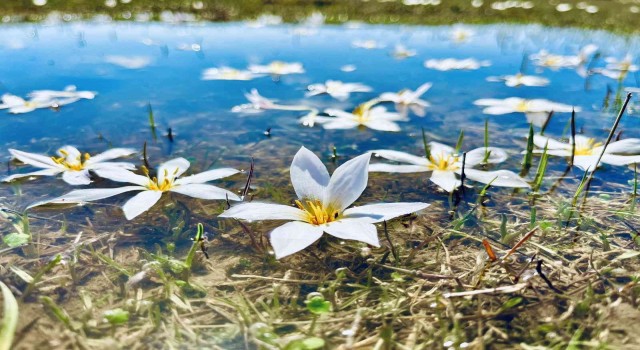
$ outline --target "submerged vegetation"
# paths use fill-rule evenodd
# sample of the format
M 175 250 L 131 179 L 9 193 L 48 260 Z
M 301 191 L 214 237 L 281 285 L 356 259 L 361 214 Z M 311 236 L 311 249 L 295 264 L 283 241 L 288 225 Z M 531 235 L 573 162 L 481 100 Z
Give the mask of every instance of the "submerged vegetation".
M 49 25 L 27 24 L 28 34 L 7 31 L 0 57 L 19 56 L 29 68 L 31 57 L 45 56 L 44 72 L 55 69 L 50 82 L 35 76 L 17 76 L 0 66 L 3 119 L 7 163 L 0 188 L 0 286 L 3 304 L 0 349 L 104 349 L 181 348 L 310 350 L 315 349 L 636 349 L 640 344 L 636 325 L 640 317 L 640 226 L 637 164 L 640 160 L 637 112 L 638 85 L 637 40 L 585 37 L 579 40 L 566 31 L 557 40 L 533 31 L 456 26 L 406 33 L 377 42 L 376 25 L 347 36 L 348 26 L 331 27 L 320 40 L 312 39 L 324 22 L 363 20 L 379 23 L 428 23 L 526 21 L 636 31 L 626 16 L 640 11 L 635 1 L 548 2 L 506 1 L 269 1 L 75 1 L 40 0 L 0 2 L 5 21 L 42 21 L 52 10 L 86 15 L 107 14 L 115 19 L 164 20 L 175 23 L 161 27 L 177 37 L 162 38 L 151 29 L 83 22 L 77 32 L 65 24 L 52 30 L 71 33 L 72 42 L 58 41 L 64 58 L 49 59 Z M 32 89 L 57 85 L 56 77 L 79 80 L 94 91 Z M 199 31 L 197 26 L 175 24 L 203 20 L 256 20 Z M 292 22 L 311 15 L 301 26 L 280 26 L 277 14 Z M 488 38 L 495 39 L 499 55 L 482 53 Z M 222 50 L 201 38 L 223 42 Z M 122 49 L 142 46 L 141 55 Z M 298 46 L 305 36 L 313 45 Z

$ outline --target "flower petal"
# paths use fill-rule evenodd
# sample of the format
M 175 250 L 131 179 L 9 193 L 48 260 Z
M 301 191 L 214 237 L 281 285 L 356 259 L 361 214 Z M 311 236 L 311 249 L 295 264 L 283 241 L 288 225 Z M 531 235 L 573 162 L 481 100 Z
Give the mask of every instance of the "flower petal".
M 485 108 L 481 111 L 485 114 L 494 115 L 499 115 L 508 114 L 516 112 L 512 106 L 504 105 L 500 105 L 496 106 L 492 106 Z
M 626 165 L 640 162 L 640 155 L 631 155 L 633 156 L 625 155 L 616 155 L 607 153 L 603 155 L 601 162 L 613 165 Z
M 91 183 L 91 182 L 88 170 L 74 171 L 69 170 L 63 172 L 62 177 L 65 182 L 71 185 L 87 185 Z
M 325 113 L 331 116 L 333 116 L 339 118 L 350 119 L 354 119 L 356 118 L 354 114 L 341 110 L 337 109 L 333 109 L 329 108 L 331 109 L 325 109 L 324 112 Z
M 388 120 L 372 119 L 374 120 L 369 120 L 363 123 L 366 127 L 371 128 L 370 129 L 382 131 L 397 132 L 401 131 L 401 130 L 400 126 L 396 123 L 392 121 Z M 326 124 L 325 127 L 326 129 Z
M 340 118 L 332 118 L 336 120 L 334 120 L 320 123 L 323 128 L 326 129 L 330 130 L 339 129 L 350 129 L 358 127 L 360 124 L 357 122 L 353 120 L 346 119 Z
M 131 220 L 151 208 L 161 197 L 163 192 L 158 191 L 144 190 L 136 195 L 130 199 L 123 205 L 122 209 L 124 213 L 127 220 Z
M 231 168 L 221 168 L 217 169 L 214 169 L 193 175 L 180 178 L 175 181 L 175 184 L 179 185 L 194 184 L 199 184 L 214 180 L 231 176 L 240 172 L 239 170 Z
M 534 135 L 533 143 L 539 148 L 545 149 L 545 144 L 550 151 L 552 149 L 567 150 L 571 151 L 571 144 L 565 143 L 560 142 L 545 136 L 539 135 Z
M 6 177 L 1 180 L 3 182 L 9 182 L 19 178 L 34 176 L 52 176 L 57 174 L 63 171 L 62 169 L 52 168 L 50 169 L 45 169 L 33 172 L 20 174 L 14 174 Z
M 29 208 L 47 204 L 59 204 L 80 203 L 84 203 L 98 200 L 118 195 L 126 192 L 138 190 L 145 190 L 145 188 L 138 186 L 124 186 L 126 187 L 112 188 L 87 189 L 75 190 L 56 198 L 35 203 L 30 205 Z
M 392 161 L 401 162 L 407 163 L 415 165 L 425 166 L 428 164 L 428 160 L 426 158 L 417 156 L 407 153 L 398 151 L 388 150 L 375 150 L 370 152 L 377 157 L 382 157 Z
M 249 221 L 272 220 L 283 220 L 306 221 L 307 214 L 303 211 L 295 207 L 277 204 L 252 202 L 250 203 L 241 203 L 233 206 L 219 215 L 219 217 L 226 218 L 235 218 Z
M 606 153 L 621 154 L 634 155 L 640 153 L 640 139 L 636 138 L 630 138 L 610 143 L 606 149 Z
M 430 180 L 444 190 L 448 192 L 451 192 L 460 186 L 461 182 L 456 179 L 456 175 L 454 172 L 450 171 L 434 170 L 431 176 Z
M 324 231 L 333 236 L 342 239 L 359 241 L 378 247 L 380 246 L 377 234 L 377 228 L 371 223 L 357 219 L 344 219 L 320 226 Z
M 132 149 L 122 148 L 114 148 L 93 156 L 85 162 L 85 165 L 92 165 L 101 162 L 118 158 L 123 157 L 129 156 L 136 153 L 136 150 Z
M 599 157 L 599 155 L 576 155 L 574 158 L 574 165 L 585 171 L 589 171 L 587 172 L 593 171 L 596 167 L 596 163 Z
M 484 160 L 487 152 L 489 152 L 489 155 L 487 159 L 487 163 L 494 164 L 504 162 L 508 157 L 507 153 L 503 149 L 495 147 L 480 147 L 482 148 L 477 148 L 466 153 L 465 163 L 465 167 L 473 167 L 474 165 L 481 164 Z
M 378 172 L 401 173 L 409 173 L 426 172 L 430 171 L 426 166 L 412 165 L 402 165 L 379 163 L 369 164 L 368 172 Z
M 275 253 L 276 260 L 297 252 L 304 249 L 312 244 L 322 236 L 323 231 L 323 227 L 312 225 L 304 222 L 293 221 L 285 224 L 274 229 L 270 234 L 270 241 Z
M 525 115 L 527 123 L 533 124 L 534 126 L 541 127 L 546 123 L 550 115 L 548 112 L 528 112 L 530 113 L 525 113 Z
M 37 154 L 21 151 L 14 149 L 9 149 L 10 154 L 15 158 L 26 164 L 41 168 L 54 168 L 59 169 L 64 168 L 53 161 L 51 157 L 48 157 Z
M 241 201 L 241 198 L 234 193 L 216 186 L 205 184 L 187 184 L 185 185 L 179 185 L 174 187 L 169 191 L 173 192 L 178 193 L 192 197 L 201 199 L 214 200 L 223 200 L 227 199 L 237 201 Z
M 290 178 L 298 199 L 323 200 L 325 189 L 329 183 L 330 177 L 326 167 L 316 155 L 305 147 L 301 147 L 294 157 L 290 169 Z
M 130 171 L 125 169 L 108 167 L 109 168 L 100 168 L 93 170 L 97 175 L 103 178 L 118 182 L 126 182 L 131 183 L 142 186 L 147 186 L 150 180 L 144 176 L 138 175 Z
M 518 188 L 530 188 L 529 184 L 522 178 L 513 172 L 505 170 L 489 171 L 485 171 L 474 169 L 465 169 L 465 175 L 468 179 L 486 184 L 491 183 L 492 186 Z
M 446 155 L 452 155 L 457 153 L 454 148 L 444 144 L 436 142 L 429 142 L 429 146 L 430 148 L 431 154 Z
M 362 220 L 366 222 L 374 223 L 383 221 L 387 221 L 397 217 L 419 211 L 427 208 L 430 204 L 418 202 L 408 203 L 404 203 L 382 203 L 353 207 L 345 210 L 343 214 L 344 218 Z
M 346 162 L 336 169 L 331 178 L 325 192 L 323 203 L 325 208 L 333 208 L 342 211 L 353 203 L 360 196 L 367 186 L 368 178 L 368 164 L 372 153 L 366 153 Z
M 163 163 L 158 167 L 158 171 L 157 175 L 158 179 L 158 183 L 163 183 L 166 176 L 172 180 L 179 177 L 189 168 L 190 164 L 188 160 L 184 158 L 180 157 L 181 158 L 176 158 Z

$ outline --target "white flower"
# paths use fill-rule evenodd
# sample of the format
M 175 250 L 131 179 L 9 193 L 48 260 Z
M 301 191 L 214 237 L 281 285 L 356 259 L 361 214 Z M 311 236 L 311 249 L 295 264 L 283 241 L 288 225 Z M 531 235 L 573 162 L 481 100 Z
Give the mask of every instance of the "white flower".
M 347 100 L 352 92 L 368 92 L 372 91 L 372 88 L 363 84 L 357 83 L 344 83 L 340 81 L 332 80 L 328 80 L 323 84 L 313 84 L 308 86 L 309 91 L 304 95 L 307 97 L 313 96 L 325 93 L 341 101 Z
M 374 40 L 354 40 L 352 43 L 352 47 L 356 48 L 371 49 L 380 49 L 385 47 L 385 45 L 378 42 Z
M 81 99 L 94 99 L 96 95 L 96 92 L 90 91 L 77 91 L 76 86 L 72 85 L 65 87 L 64 91 L 48 90 L 35 90 L 27 95 L 33 100 L 37 100 L 41 101 L 52 100 L 55 105 L 60 106 L 67 105 L 75 102 Z
M 131 69 L 139 69 L 143 68 L 147 66 L 151 63 L 152 59 L 146 56 L 129 56 L 113 55 L 109 55 L 105 57 L 105 62 L 113 64 L 124 68 Z
M 356 70 L 357 68 L 356 66 L 351 64 L 347 64 L 340 67 L 340 70 L 344 72 L 352 72 Z
M 640 70 L 640 66 L 633 64 L 633 59 L 631 55 L 626 55 L 624 59 L 619 60 L 612 57 L 608 57 L 604 60 L 608 63 L 604 69 L 593 70 L 596 72 L 603 75 L 613 79 L 619 80 L 624 79 L 629 72 L 635 72 Z
M 246 70 L 239 70 L 232 68 L 223 66 L 218 68 L 211 68 L 205 69 L 202 73 L 201 80 L 238 80 L 245 81 L 250 80 L 264 76 L 263 74 L 256 74 L 250 71 Z
M 486 67 L 491 65 L 490 61 L 479 61 L 475 59 L 471 58 L 464 59 L 446 58 L 448 59 L 431 59 L 424 62 L 424 66 L 427 68 L 432 69 L 443 71 L 456 70 L 474 70 L 478 69 L 482 67 Z
M 542 50 L 535 54 L 530 55 L 529 58 L 533 60 L 538 66 L 547 67 L 552 69 L 567 68 L 575 68 L 580 76 L 586 77 L 588 73 L 586 70 L 585 66 L 598 49 L 597 45 L 589 44 L 580 49 L 577 55 L 571 56 L 567 56 L 552 54 L 545 50 Z
M 414 91 L 407 89 L 402 90 L 396 93 L 388 92 L 381 94 L 378 99 L 381 101 L 396 103 L 396 108 L 401 114 L 405 114 L 408 107 L 417 115 L 420 116 L 425 116 L 425 109 L 431 105 L 426 101 L 419 98 L 432 87 L 432 83 L 424 83 Z
M 392 56 L 397 59 L 402 59 L 415 56 L 417 51 L 406 48 L 403 44 L 397 44 L 394 49 L 392 53 Z
M 247 99 L 250 103 L 234 106 L 231 110 L 232 112 L 237 113 L 241 112 L 246 113 L 259 113 L 265 110 L 274 109 L 275 103 L 276 100 L 266 98 L 259 94 L 258 89 L 253 89 L 248 93 L 244 94 Z
M 494 82 L 504 81 L 506 86 L 512 87 L 525 86 L 530 86 L 539 87 L 546 86 L 551 82 L 547 79 L 542 77 L 525 75 L 518 73 L 514 75 L 495 76 L 487 78 L 487 81 Z
M 40 108 L 47 108 L 51 107 L 54 103 L 54 101 L 50 99 L 33 99 L 28 101 L 18 96 L 6 93 L 1 96 L 0 109 L 8 109 L 10 113 L 17 114 L 25 113 L 33 111 Z
M 640 139 L 635 138 L 631 138 L 609 143 L 600 162 L 613 165 L 626 165 L 640 162 Z M 574 165 L 585 171 L 592 171 L 596 168 L 596 163 L 603 149 L 603 144 L 594 139 L 581 135 L 575 135 L 575 148 Z M 541 155 L 546 144 L 547 148 L 547 153 L 550 155 L 564 157 L 571 157 L 572 151 L 572 146 L 571 142 L 565 143 L 540 135 L 535 135 L 533 142 L 539 149 L 533 151 Z
M 457 43 L 461 43 L 467 41 L 476 34 L 473 31 L 463 27 L 456 27 L 451 33 L 451 40 Z
M 69 184 L 74 185 L 85 185 L 91 183 L 89 171 L 96 171 L 100 169 L 135 169 L 134 164 L 123 162 L 109 162 L 110 160 L 131 155 L 137 152 L 133 149 L 115 148 L 93 156 L 86 153 L 83 156 L 80 151 L 72 146 L 64 146 L 58 150 L 58 157 L 49 157 L 17 150 L 13 149 L 8 150 L 14 158 L 26 164 L 43 169 L 38 171 L 22 174 L 15 174 L 2 179 L 3 182 L 8 182 L 20 178 L 34 176 L 52 176 L 62 173 L 63 180 Z
M 204 183 L 214 180 L 230 176 L 240 171 L 230 168 L 223 168 L 210 170 L 197 174 L 179 178 L 190 166 L 190 162 L 183 158 L 175 158 L 160 165 L 156 177 L 151 178 L 146 170 L 147 176 L 139 175 L 122 168 L 102 168 L 94 170 L 98 176 L 118 182 L 131 183 L 135 185 L 116 188 L 85 189 L 72 191 L 54 199 L 36 203 L 29 208 L 46 204 L 55 204 L 84 203 L 98 200 L 118 195 L 126 192 L 141 191 L 127 201 L 122 208 L 126 218 L 131 220 L 152 207 L 161 197 L 164 192 L 173 192 L 200 199 L 215 200 L 222 200 L 227 199 L 237 201 L 241 200 L 236 194 L 221 188 Z
M 376 156 L 397 162 L 410 164 L 408 165 L 400 165 L 380 163 L 371 164 L 368 171 L 372 172 L 412 173 L 419 172 L 432 172 L 430 180 L 445 191 L 450 192 L 459 187 L 461 183 L 456 176 L 462 174 L 462 154 L 449 146 L 434 142 L 429 142 L 430 158 L 421 157 L 402 152 L 390 150 L 376 150 L 371 152 Z M 529 187 L 525 180 L 513 172 L 505 170 L 489 171 L 476 170 L 472 168 L 484 162 L 491 164 L 500 163 L 507 159 L 507 155 L 505 151 L 499 148 L 491 147 L 486 148 L 482 147 L 466 152 L 465 167 L 464 171 L 466 178 L 486 184 L 491 183 L 492 186 L 525 188 Z
M 248 68 L 249 71 L 256 74 L 270 74 L 279 76 L 282 75 L 293 74 L 297 74 L 304 73 L 305 71 L 302 64 L 297 62 L 290 63 L 286 62 L 278 61 L 274 61 L 266 65 L 250 65 Z
M 373 108 L 371 103 L 364 103 L 359 106 L 350 113 L 342 110 L 334 109 L 326 109 L 324 112 L 332 117 L 327 117 L 319 116 L 315 117 L 315 122 L 320 123 L 324 129 L 348 129 L 355 128 L 359 126 L 363 126 L 371 129 L 383 131 L 400 131 L 400 126 L 395 122 L 400 121 L 407 121 L 407 118 L 397 113 L 388 112 L 385 107 L 379 106 Z
M 498 115 L 514 113 L 525 113 L 528 122 L 540 127 L 545 121 L 551 111 L 559 113 L 576 111 L 580 112 L 581 108 L 558 103 L 543 99 L 536 99 L 528 100 L 514 97 L 503 99 L 481 99 L 474 101 L 474 105 L 485 106 L 482 113 L 493 115 Z
M 419 211 L 427 207 L 427 203 L 386 203 L 366 205 L 347 209 L 362 193 L 367 185 L 370 154 L 364 154 L 346 162 L 335 170 L 331 177 L 320 159 L 308 149 L 302 147 L 294 157 L 290 170 L 291 181 L 297 196 L 296 207 L 284 205 L 251 202 L 238 204 L 223 212 L 219 217 L 235 218 L 249 221 L 272 220 L 286 220 L 290 222 L 276 228 L 270 234 L 270 240 L 276 256 L 279 259 L 304 249 L 320 238 L 324 232 L 341 239 L 356 240 L 378 247 L 380 246 L 374 223 L 385 221 L 403 215 Z

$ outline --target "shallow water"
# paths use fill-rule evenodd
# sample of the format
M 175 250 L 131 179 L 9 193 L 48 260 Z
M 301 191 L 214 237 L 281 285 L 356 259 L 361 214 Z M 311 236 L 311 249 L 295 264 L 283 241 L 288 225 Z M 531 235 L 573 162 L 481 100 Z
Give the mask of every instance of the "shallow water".
M 219 165 L 247 168 L 249 156 L 257 157 L 258 171 L 286 166 L 300 144 L 327 156 L 333 144 L 343 156 L 350 157 L 368 150 L 386 148 L 421 154 L 420 128 L 425 128 L 430 139 L 453 145 L 461 128 L 465 131 L 464 149 L 482 146 L 484 121 L 490 120 L 491 145 L 507 148 L 513 157 L 505 168 L 517 171 L 528 125 L 522 113 L 487 117 L 473 101 L 480 98 L 543 98 L 583 108 L 577 119 L 578 130 L 604 140 L 615 116 L 615 106 L 603 111 L 603 104 L 608 86 L 614 93 L 624 86 L 637 86 L 636 76 L 629 74 L 622 86 L 612 79 L 596 75 L 586 80 L 571 69 L 554 70 L 537 67 L 530 61 L 525 62 L 524 73 L 546 77 L 552 81 L 548 87 L 508 87 L 501 83 L 485 81 L 488 76 L 515 74 L 521 67 L 524 55 L 545 49 L 552 53 L 572 55 L 588 43 L 601 47 L 602 57 L 632 55 L 638 51 L 638 38 L 617 36 L 604 32 L 511 25 L 467 26 L 474 34 L 465 42 L 453 42 L 450 32 L 459 27 L 359 26 L 323 26 L 311 29 L 312 35 L 300 36 L 293 25 L 252 28 L 243 23 L 185 25 L 87 22 L 82 23 L 47 25 L 20 24 L 0 26 L 1 91 L 23 96 L 35 89 L 62 89 L 67 85 L 98 92 L 97 98 L 64 106 L 58 111 L 40 109 L 27 114 L 5 115 L 0 119 L 1 157 L 8 161 L 8 147 L 38 153 L 51 153 L 59 146 L 71 144 L 91 153 L 100 152 L 110 146 L 139 148 L 147 140 L 152 165 L 179 155 L 204 163 L 193 165 L 195 170 L 205 170 L 217 159 Z M 264 111 L 258 114 L 231 113 L 231 107 L 247 102 L 242 94 L 256 87 L 264 97 L 277 99 L 280 104 L 306 104 L 320 109 L 337 108 L 349 110 L 383 92 L 414 89 L 425 82 L 433 82 L 433 87 L 422 97 L 432 104 L 424 118 L 410 114 L 411 121 L 401 123 L 402 131 L 397 133 L 362 130 L 325 131 L 319 126 L 308 128 L 299 124 L 298 118 L 305 113 L 292 111 Z M 241 69 L 252 63 L 266 64 L 274 60 L 301 62 L 307 73 L 282 76 L 278 80 L 267 76 L 249 81 L 202 81 L 200 72 L 209 67 L 228 66 Z M 328 79 L 365 83 L 374 89 L 369 93 L 353 93 L 348 101 L 340 102 L 327 95 L 304 98 L 306 86 Z M 9 198 L 18 207 L 25 206 L 38 197 L 42 198 L 41 187 L 46 184 L 45 195 L 62 194 L 70 188 L 60 180 L 41 179 L 23 182 L 21 199 Z M 439 71 L 424 68 L 425 59 L 450 57 L 490 60 L 491 66 L 469 71 Z M 597 175 L 608 182 L 625 184 L 633 175 L 623 167 L 606 167 Z M 561 113 L 551 120 L 546 135 L 566 138 L 569 113 Z M 137 69 L 129 69 L 105 61 L 106 57 L 114 55 L 139 58 L 148 63 Z M 620 127 L 626 137 L 637 134 L 639 123 L 632 106 Z M 418 51 L 415 57 L 396 59 L 390 53 L 396 43 Z M 370 50 L 352 47 L 353 40 L 377 39 L 385 48 Z M 152 106 L 157 125 L 155 140 L 149 126 L 147 104 Z M 564 169 L 565 160 L 552 158 L 551 169 Z M 346 73 L 339 68 L 347 64 L 356 65 L 356 71 Z M 171 143 L 165 135 L 169 127 L 176 140 Z M 443 200 L 441 194 L 425 193 L 427 197 Z M 2 185 L 2 192 L 10 197 L 9 185 Z M 271 127 L 272 137 L 266 138 L 263 132 Z M 4 172 L 16 171 L 4 162 Z M 604 65 L 601 58 L 593 67 Z

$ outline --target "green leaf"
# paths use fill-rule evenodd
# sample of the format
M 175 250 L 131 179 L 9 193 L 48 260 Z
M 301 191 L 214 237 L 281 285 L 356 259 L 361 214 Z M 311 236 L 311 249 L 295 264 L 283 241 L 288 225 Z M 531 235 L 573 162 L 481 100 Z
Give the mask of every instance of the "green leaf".
M 109 310 L 105 311 L 103 315 L 108 322 L 112 325 L 119 325 L 127 323 L 129 319 L 129 312 L 124 310 L 120 308 L 115 308 L 117 309 Z
M 313 337 L 302 340 L 302 343 L 304 347 L 304 349 L 309 350 L 320 349 L 324 347 L 326 342 L 322 339 L 317 337 Z
M 19 247 L 28 244 L 30 240 L 30 235 L 22 233 L 13 232 L 3 237 L 3 240 L 6 245 L 11 248 Z
M 504 311 L 512 308 L 517 306 L 522 303 L 523 299 L 522 297 L 516 297 L 510 299 L 502 305 L 501 310 Z
M 328 300 L 327 302 L 322 295 L 316 295 L 305 301 L 308 310 L 314 314 L 318 315 L 328 313 L 331 311 L 331 304 Z
M 17 301 L 10 290 L 4 283 L 0 282 L 0 288 L 2 291 L 4 308 L 2 324 L 0 331 L 0 350 L 10 350 L 18 321 L 19 310 Z

